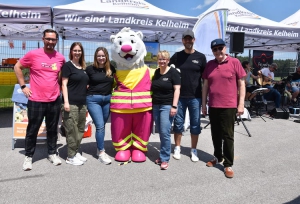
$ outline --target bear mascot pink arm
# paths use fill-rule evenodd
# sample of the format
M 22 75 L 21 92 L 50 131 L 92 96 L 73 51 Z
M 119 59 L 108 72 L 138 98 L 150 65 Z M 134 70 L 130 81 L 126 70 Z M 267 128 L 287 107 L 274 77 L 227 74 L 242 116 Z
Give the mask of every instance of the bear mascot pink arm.
M 116 161 L 129 161 L 130 159 L 135 162 L 144 162 L 146 159 L 147 146 L 151 132 L 152 126 L 152 110 L 151 87 L 151 81 L 152 75 L 150 70 L 144 63 L 144 58 L 147 53 L 145 45 L 143 41 L 143 34 L 140 32 L 135 32 L 130 29 L 125 27 L 118 33 L 110 37 L 113 47 L 111 52 L 112 59 L 117 63 L 117 68 L 115 76 L 116 83 L 116 87 L 112 93 L 110 109 L 111 109 L 111 130 L 113 146 L 117 152 L 115 158 Z

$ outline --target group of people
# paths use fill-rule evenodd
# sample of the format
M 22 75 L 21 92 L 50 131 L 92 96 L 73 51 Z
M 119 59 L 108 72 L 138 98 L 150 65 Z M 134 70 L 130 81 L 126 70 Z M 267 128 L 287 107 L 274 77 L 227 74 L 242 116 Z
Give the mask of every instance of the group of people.
M 246 74 L 247 74 L 245 80 L 246 85 L 246 89 L 245 102 L 253 100 L 256 95 L 255 90 L 259 88 L 265 88 L 263 91 L 263 100 L 267 100 L 269 101 L 273 100 L 276 108 L 280 107 L 282 100 L 282 94 L 274 87 L 274 83 L 281 86 L 284 85 L 283 89 L 291 93 L 290 101 L 292 106 L 298 103 L 297 99 L 299 95 L 300 67 L 297 67 L 296 72 L 288 76 L 285 80 L 285 84 L 282 85 L 283 81 L 274 81 L 274 72 L 278 70 L 278 65 L 275 63 L 270 64 L 269 67 L 263 68 L 258 71 L 258 76 L 254 75 L 251 71 L 251 64 L 247 61 L 243 61 L 242 65 L 245 70 Z M 251 77 L 255 83 L 254 85 L 251 81 Z
M 235 175 L 232 168 L 234 157 L 234 123 L 237 115 L 244 114 L 245 80 L 246 73 L 238 59 L 230 57 L 226 52 L 225 42 L 221 39 L 216 39 L 211 42 L 211 49 L 215 59 L 207 62 L 205 55 L 194 49 L 195 36 L 192 30 L 189 29 L 182 34 L 182 42 L 184 46 L 184 50 L 177 52 L 171 57 L 167 51 L 160 51 L 157 56 L 158 67 L 155 71 L 152 81 L 151 89 L 152 93 L 152 108 L 153 116 L 161 141 L 161 147 L 159 156 L 155 163 L 159 164 L 161 169 L 168 169 L 171 152 L 171 129 L 174 122 L 174 137 L 175 145 L 173 158 L 177 160 L 181 159 L 181 139 L 184 132 L 184 124 L 187 108 L 189 112 L 191 143 L 191 160 L 195 162 L 199 161 L 197 150 L 198 137 L 201 132 L 200 119 L 202 114 L 209 115 L 214 152 L 214 158 L 206 163 L 209 168 L 223 162 L 224 168 L 224 173 L 227 178 L 231 178 Z M 60 113 L 62 113 L 63 126 L 65 127 L 68 155 L 65 162 L 74 165 L 81 165 L 88 160 L 80 154 L 79 149 L 84 131 L 85 120 L 87 111 L 91 116 L 96 128 L 97 154 L 101 163 L 110 164 L 111 160 L 105 152 L 104 145 L 105 126 L 110 113 L 110 100 L 112 91 L 114 87 L 114 74 L 116 70 L 110 63 L 106 48 L 100 47 L 95 51 L 93 64 L 87 67 L 84 58 L 84 50 L 81 42 L 75 42 L 70 46 L 69 61 L 65 62 L 64 57 L 54 49 L 58 38 L 57 32 L 48 28 L 43 34 L 44 47 L 29 52 L 16 64 L 14 69 L 23 93 L 28 97 L 28 124 L 25 141 L 25 159 L 23 165 L 23 170 L 32 170 L 32 159 L 35 149 L 38 130 L 45 116 L 47 135 L 48 158 L 55 166 L 62 163 L 56 153 L 57 129 Z M 22 72 L 22 68 L 30 68 L 30 88 L 26 86 Z
M 257 93 L 254 93 L 254 89 L 255 90 L 259 88 L 265 88 L 263 91 L 263 97 L 262 99 L 264 102 L 268 100 L 269 101 L 273 100 L 276 108 L 279 108 L 281 103 L 281 94 L 273 87 L 274 79 L 274 71 L 276 71 L 278 67 L 276 63 L 272 63 L 269 67 L 263 68 L 262 69 L 258 71 L 258 75 L 254 75 L 251 71 L 251 66 L 249 62 L 245 60 L 242 64 L 242 65 L 245 70 L 246 74 L 247 74 L 245 80 L 246 85 L 246 89 L 245 102 L 253 100 Z M 251 77 L 255 83 L 254 85 L 251 81 Z
M 246 74 L 238 60 L 229 56 L 226 52 L 226 47 L 225 42 L 221 39 L 216 39 L 211 42 L 211 48 L 215 58 L 207 63 L 205 55 L 197 51 L 193 47 L 195 37 L 192 30 L 188 30 L 182 34 L 182 42 L 184 46 L 184 50 L 176 53 L 170 58 L 166 51 L 159 52 L 158 57 L 158 63 L 159 67 L 156 71 L 152 81 L 153 101 L 153 113 L 155 121 L 160 137 L 161 142 L 160 157 L 154 162 L 160 165 L 161 169 L 167 169 L 170 158 L 171 150 L 171 143 L 170 134 L 172 122 L 174 122 L 174 140 L 175 144 L 173 158 L 177 160 L 181 159 L 180 148 L 182 135 L 184 131 L 184 124 L 187 108 L 190 116 L 191 149 L 190 157 L 193 162 L 200 161 L 196 150 L 199 136 L 201 132 L 200 122 L 201 111 L 205 116 L 208 112 L 211 125 L 211 131 L 214 148 L 214 158 L 207 162 L 206 166 L 212 167 L 220 163 L 224 164 L 224 173 L 227 178 L 231 178 L 235 175 L 232 168 L 234 157 L 234 124 L 236 116 L 243 114 L 244 108 L 245 85 L 244 78 Z M 180 72 L 170 67 L 174 65 Z M 207 109 L 207 97 L 208 99 L 209 113 Z
M 44 47 L 29 52 L 15 64 L 14 69 L 23 93 L 28 99 L 28 123 L 25 140 L 25 159 L 23 165 L 23 170 L 32 170 L 32 158 L 35 150 L 38 131 L 43 120 L 45 117 L 47 135 L 48 159 L 56 166 L 62 163 L 56 153 L 57 135 L 57 127 L 61 113 L 66 136 L 68 155 L 66 159 L 66 163 L 74 165 L 82 165 L 88 159 L 83 157 L 79 151 L 80 144 L 85 130 L 86 115 L 88 111 L 94 122 L 96 129 L 97 156 L 99 157 L 99 161 L 105 164 L 110 164 L 111 160 L 105 152 L 104 145 L 105 124 L 108 120 L 110 99 L 114 81 L 113 76 L 116 70 L 110 63 L 107 49 L 102 47 L 97 48 L 94 55 L 94 63 L 86 68 L 84 49 L 80 42 L 75 42 L 70 46 L 69 61 L 65 62 L 65 57 L 54 49 L 58 39 L 58 33 L 51 29 L 46 29 L 43 33 L 43 37 Z M 26 86 L 22 72 L 22 68 L 30 68 L 30 88 Z

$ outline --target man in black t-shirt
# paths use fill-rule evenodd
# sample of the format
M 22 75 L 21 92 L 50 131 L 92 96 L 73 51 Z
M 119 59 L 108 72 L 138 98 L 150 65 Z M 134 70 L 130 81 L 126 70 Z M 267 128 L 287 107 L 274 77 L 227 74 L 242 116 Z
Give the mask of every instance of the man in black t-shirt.
M 198 141 L 198 137 L 201 132 L 200 122 L 201 112 L 201 99 L 202 93 L 201 76 L 203 72 L 206 65 L 206 59 L 205 55 L 195 50 L 193 47 L 195 40 L 194 34 L 192 30 L 188 29 L 183 33 L 182 38 L 182 42 L 185 48 L 183 51 L 177 52 L 171 57 L 169 65 L 173 64 L 180 69 L 181 73 L 181 83 L 180 96 L 178 106 L 178 111 L 174 121 L 174 135 L 175 145 L 173 157 L 176 159 L 180 159 L 180 146 L 182 134 L 185 130 L 184 131 L 184 126 L 186 110 L 188 108 L 190 119 L 191 147 L 191 160 L 194 162 L 200 161 L 199 160 L 196 149 Z

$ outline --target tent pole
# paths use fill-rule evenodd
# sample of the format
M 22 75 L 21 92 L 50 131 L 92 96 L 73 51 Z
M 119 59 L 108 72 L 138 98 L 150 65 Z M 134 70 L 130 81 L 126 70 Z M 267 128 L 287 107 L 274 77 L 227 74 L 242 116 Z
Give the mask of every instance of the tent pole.
M 64 39 L 62 39 L 62 53 L 64 56 Z
M 57 51 L 60 52 L 59 39 L 57 42 Z
M 248 62 L 251 62 L 251 50 L 249 48 L 248 61 Z M 252 63 L 250 63 L 250 64 L 251 64 Z

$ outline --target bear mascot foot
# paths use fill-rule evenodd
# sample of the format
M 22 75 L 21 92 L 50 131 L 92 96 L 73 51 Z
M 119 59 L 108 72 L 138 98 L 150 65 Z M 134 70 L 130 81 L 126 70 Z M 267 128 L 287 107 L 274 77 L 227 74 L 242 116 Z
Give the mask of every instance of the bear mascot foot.
M 119 151 L 118 151 L 115 157 L 115 159 L 116 161 L 125 162 L 130 160 L 131 154 L 130 150 L 121 150 Z
M 145 162 L 146 160 L 146 158 L 145 153 L 139 150 L 134 149 L 133 151 L 132 149 L 132 158 L 131 158 L 133 162 Z

